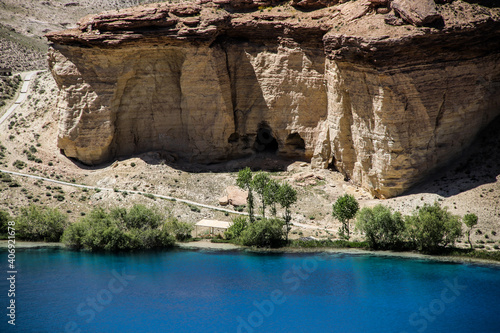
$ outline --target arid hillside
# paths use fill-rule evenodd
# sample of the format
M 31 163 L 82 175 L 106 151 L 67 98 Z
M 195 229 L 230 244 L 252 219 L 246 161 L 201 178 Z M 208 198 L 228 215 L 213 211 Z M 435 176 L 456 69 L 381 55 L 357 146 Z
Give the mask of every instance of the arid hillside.
M 43 69 L 47 67 L 46 55 L 47 51 L 47 40 L 42 36 L 50 31 L 55 31 L 76 26 L 77 20 L 86 15 L 107 10 L 124 8 L 146 3 L 156 2 L 149 0 L 104 0 L 100 1 L 92 0 L 71 1 L 59 0 L 42 1 L 34 0 L 21 1 L 17 0 L 2 0 L 0 4 L 0 67 L 8 67 L 13 69 L 17 72 L 38 69 Z

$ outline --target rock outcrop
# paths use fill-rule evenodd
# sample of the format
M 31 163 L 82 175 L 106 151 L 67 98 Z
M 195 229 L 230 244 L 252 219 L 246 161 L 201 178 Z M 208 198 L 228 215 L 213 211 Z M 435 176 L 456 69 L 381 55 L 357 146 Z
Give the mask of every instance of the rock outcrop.
M 166 151 L 185 161 L 212 163 L 266 151 L 290 158 L 311 161 L 314 166 L 324 168 L 332 165 L 379 197 L 390 197 L 401 193 L 437 167 L 448 162 L 468 146 L 479 131 L 500 114 L 500 8 L 457 0 L 452 2 L 367 0 L 347 1 L 305 1 L 201 0 L 196 2 L 176 4 L 159 3 L 84 17 L 75 29 L 50 34 L 49 64 L 60 90 L 58 107 L 60 115 L 59 146 L 65 154 L 89 164 L 101 163 L 115 157 L 157 150 Z

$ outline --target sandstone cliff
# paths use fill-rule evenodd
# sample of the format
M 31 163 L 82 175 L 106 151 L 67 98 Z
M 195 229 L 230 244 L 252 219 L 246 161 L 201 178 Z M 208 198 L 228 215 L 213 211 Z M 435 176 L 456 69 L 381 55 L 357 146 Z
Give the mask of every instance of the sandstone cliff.
M 202 0 L 195 3 L 168 4 L 162 3 L 88 16 L 79 21 L 79 28 L 50 34 L 49 66 L 60 88 L 58 107 L 60 113 L 59 146 L 66 155 L 92 165 L 117 157 L 153 150 L 169 151 L 183 160 L 210 163 L 268 151 L 295 159 L 311 160 L 316 167 L 325 168 L 332 164 L 348 177 L 381 197 L 390 197 L 401 193 L 438 166 L 449 161 L 469 145 L 478 132 L 500 114 L 500 10 L 486 1 L 482 4 L 459 1 L 405 0 L 307 1 Z

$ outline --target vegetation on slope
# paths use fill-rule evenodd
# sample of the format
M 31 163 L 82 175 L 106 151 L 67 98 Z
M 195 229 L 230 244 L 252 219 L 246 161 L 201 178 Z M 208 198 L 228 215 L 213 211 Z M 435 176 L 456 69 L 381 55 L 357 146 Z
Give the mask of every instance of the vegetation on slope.
M 187 239 L 190 235 L 190 229 L 171 216 L 167 222 L 163 215 L 154 210 L 141 205 L 135 205 L 129 210 L 118 208 L 107 211 L 102 208 L 95 208 L 90 214 L 79 221 L 69 226 L 64 232 L 62 239 L 67 246 L 77 249 L 100 250 L 130 250 L 153 249 L 168 248 L 173 246 L 176 239 Z

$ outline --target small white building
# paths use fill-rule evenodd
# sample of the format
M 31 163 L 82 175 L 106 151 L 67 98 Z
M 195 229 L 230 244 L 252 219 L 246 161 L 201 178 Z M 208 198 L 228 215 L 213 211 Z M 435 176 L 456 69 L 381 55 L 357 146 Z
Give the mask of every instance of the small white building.
M 202 220 L 196 223 L 195 226 L 195 237 L 197 237 L 199 228 L 203 229 L 207 228 L 209 229 L 209 233 L 213 235 L 225 232 L 229 227 L 232 223 L 232 222 L 223 221 L 206 219 L 202 219 Z

